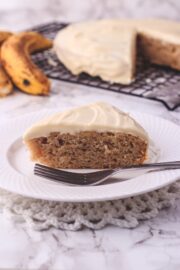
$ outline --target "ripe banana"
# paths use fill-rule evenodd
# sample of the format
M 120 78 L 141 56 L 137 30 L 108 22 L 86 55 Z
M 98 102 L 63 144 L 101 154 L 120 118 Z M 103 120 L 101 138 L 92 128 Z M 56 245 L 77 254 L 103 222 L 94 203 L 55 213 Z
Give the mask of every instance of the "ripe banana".
M 6 96 L 12 92 L 13 90 L 13 85 L 10 79 L 5 71 L 2 66 L 1 64 L 0 67 L 0 97 L 2 97 Z M 3 31 L 0 31 L 0 47 L 4 41 L 12 35 L 12 33 Z
M 30 57 L 30 53 L 32 53 L 50 48 L 52 47 L 52 42 L 40 34 L 35 32 L 22 32 L 24 33 L 17 34 L 12 36 L 6 41 L 2 44 L 1 51 L 1 61 L 3 66 L 7 73 L 10 77 L 15 85 L 21 90 L 27 93 L 35 95 L 48 95 L 50 88 L 50 83 L 48 79 L 44 74 L 32 61 Z
M 4 70 L 2 66 L 0 66 L 0 97 L 4 97 L 10 94 L 11 92 L 12 94 L 13 89 L 13 85 L 11 81 L 8 76 Z
M 4 31 L 0 31 L 0 45 L 8 38 L 12 35 L 12 33 Z

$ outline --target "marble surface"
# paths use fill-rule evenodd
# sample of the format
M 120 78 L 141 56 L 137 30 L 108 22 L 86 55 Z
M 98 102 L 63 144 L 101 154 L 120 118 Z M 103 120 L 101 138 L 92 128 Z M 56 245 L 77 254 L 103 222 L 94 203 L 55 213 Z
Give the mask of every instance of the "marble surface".
M 70 22 L 73 21 L 77 21 L 88 20 L 98 18 L 122 18 L 126 17 L 135 18 L 154 17 L 163 18 L 167 18 L 175 20 L 179 20 L 180 6 L 180 1 L 174 0 L 136 0 L 72 0 L 33 0 L 29 1 L 19 0 L 11 0 L 5 1 L 1 0 L 0 7 L 0 24 L 1 28 L 9 28 L 12 30 L 19 30 L 24 29 L 36 24 L 58 20 Z
M 109 269 L 114 270 L 118 269 L 127 270 L 145 269 L 148 270 L 176 270 L 180 269 L 180 260 L 179 256 L 180 242 L 179 224 L 180 220 L 180 205 L 177 201 L 174 206 L 169 209 L 163 210 L 158 217 L 143 223 L 137 228 L 132 230 L 115 228 L 110 226 L 100 231 L 86 230 L 77 232 L 61 231 L 53 229 L 41 232 L 32 231 L 23 223 L 19 224 L 2 213 L 0 215 L 0 257 L 0 269 L 45 269 L 50 270 L 93 269 L 104 270 Z M 50 97 L 33 97 L 16 91 L 14 95 L 0 100 L 0 121 L 4 121 L 16 117 L 46 108 L 59 108 L 60 110 L 87 103 L 100 100 L 109 102 L 127 111 L 132 110 L 136 110 L 162 116 L 180 125 L 180 108 L 174 112 L 169 112 L 161 103 L 149 101 L 97 89 L 84 87 L 60 82 L 53 82 L 53 89 Z
M 180 233 L 179 229 L 180 219 L 180 203 L 176 202 L 174 206 L 161 212 L 159 216 L 149 221 L 144 222 L 137 228 L 132 230 L 115 228 L 110 226 L 100 231 L 86 230 L 76 232 L 60 231 L 53 229 L 47 231 L 39 232 L 30 230 L 25 224 L 9 218 L 5 213 L 0 212 L 0 269 L 21 269 L 60 270 L 83 269 L 114 270 L 118 269 L 125 270 L 180 270 L 180 259 L 179 255 L 180 247 Z M 15 0 L 1 1 L 0 14 L 0 21 L 1 27 L 17 30 L 55 19 L 72 21 L 100 17 L 119 17 L 156 16 L 178 19 L 180 7 L 180 2 L 173 0 L 164 1 L 118 0 L 98 0 L 98 6 L 96 0 L 83 1 L 77 0 L 73 2 L 73 8 L 69 8 L 73 1 L 68 0 L 52 0 L 50 5 L 48 1 L 44 0 L 19 1 Z M 96 89 L 58 82 L 53 82 L 53 88 L 51 97 L 35 97 L 24 94 L 17 91 L 11 96 L 0 100 L 0 121 L 6 121 L 33 111 L 37 111 L 43 108 L 52 108 L 56 107 L 61 110 L 95 101 L 107 101 L 121 108 L 126 111 L 133 110 L 155 114 L 170 120 L 180 125 L 180 108 L 174 112 L 170 112 L 160 103 L 137 98 Z
M 1 242 L 0 249 L 0 269 L 21 269 L 60 270 L 68 270 L 77 269 L 82 270 L 86 269 L 89 270 L 93 269 L 104 270 L 138 270 L 180 270 L 179 250 L 180 246 L 180 234 L 179 230 L 180 216 L 180 207 L 177 205 L 171 209 L 162 211 L 160 215 L 156 218 L 143 224 L 137 228 L 132 230 L 122 229 L 109 227 L 99 231 L 87 230 L 76 232 L 58 231 L 53 229 L 49 231 L 38 232 L 29 230 L 24 224 L 16 224 L 11 222 L 6 216 L 0 215 L 0 238 Z

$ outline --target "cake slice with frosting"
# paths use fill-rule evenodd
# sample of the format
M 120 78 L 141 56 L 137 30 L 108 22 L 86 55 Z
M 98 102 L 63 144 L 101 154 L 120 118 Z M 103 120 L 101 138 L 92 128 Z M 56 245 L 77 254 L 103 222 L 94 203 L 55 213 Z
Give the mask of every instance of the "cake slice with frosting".
M 146 160 L 149 139 L 146 132 L 132 117 L 116 108 L 106 103 L 99 102 L 67 111 L 55 114 L 35 124 L 26 131 L 23 137 L 25 143 L 30 151 L 32 160 L 55 168 L 74 169 L 88 168 L 95 169 L 112 168 L 128 166 L 137 164 L 141 164 Z

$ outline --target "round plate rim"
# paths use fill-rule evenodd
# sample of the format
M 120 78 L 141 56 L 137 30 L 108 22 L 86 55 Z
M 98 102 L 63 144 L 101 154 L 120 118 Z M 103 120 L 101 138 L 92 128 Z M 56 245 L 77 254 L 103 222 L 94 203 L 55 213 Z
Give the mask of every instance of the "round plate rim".
M 77 202 L 89 202 L 96 201 L 115 200 L 135 196 L 156 190 L 163 187 L 168 185 L 178 180 L 179 175 L 180 177 L 180 170 L 178 170 L 179 174 L 175 173 L 170 174 L 174 171 L 168 171 L 169 179 L 164 183 L 162 183 L 145 191 L 140 190 L 139 192 L 134 192 L 131 194 L 123 194 L 125 195 L 119 194 L 107 196 L 109 195 L 107 193 L 105 197 L 102 193 L 102 196 L 92 197 L 72 197 L 65 197 L 67 198 L 60 196 L 59 197 L 53 196 L 47 196 L 46 194 L 42 194 L 42 196 L 41 196 L 34 194 L 29 194 L 28 191 L 26 192 L 12 188 L 2 185 L 1 179 L 0 182 L 0 186 L 1 188 L 11 192 L 16 193 L 20 195 L 32 198 L 39 199 L 56 201 Z M 43 114 L 48 115 L 58 111 L 56 110 L 40 110 L 42 111 L 34 112 L 30 113 L 20 117 L 17 117 L 7 120 L 7 122 L 1 122 L 0 127 L 5 126 L 11 123 L 11 121 L 19 121 L 23 122 L 23 119 L 25 119 L 29 118 L 34 115 L 41 115 L 41 119 Z M 179 133 L 180 131 L 180 126 L 168 120 L 161 117 L 152 115 L 153 114 L 142 113 L 134 111 L 130 111 L 130 114 L 137 115 L 142 115 L 145 117 L 152 117 L 158 121 L 164 121 L 164 123 L 167 123 L 174 126 L 174 127 L 179 129 Z M 123 182 L 120 183 L 114 184 L 108 184 L 108 187 L 111 187 L 113 185 L 122 184 Z M 159 172 L 154 174 L 156 174 L 155 176 L 159 174 Z M 130 180 L 128 181 L 133 181 L 135 178 Z M 100 186 L 95 187 L 99 189 Z M 17 135 L 16 137 L 13 139 L 17 139 Z M 6 139 L 6 142 L 8 142 L 8 139 Z M 85 187 L 79 187 L 82 189 Z M 78 187 L 74 187 L 72 188 L 76 188 Z M 126 183 L 128 182 L 127 180 Z

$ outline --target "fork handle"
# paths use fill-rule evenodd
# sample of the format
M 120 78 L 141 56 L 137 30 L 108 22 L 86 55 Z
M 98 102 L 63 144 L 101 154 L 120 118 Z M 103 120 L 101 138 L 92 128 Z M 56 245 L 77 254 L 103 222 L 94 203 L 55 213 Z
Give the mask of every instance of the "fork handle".
M 180 161 L 175 161 L 171 162 L 153 163 L 149 164 L 137 165 L 129 167 L 124 168 L 114 169 L 113 175 L 118 174 L 122 174 L 121 177 L 121 178 L 126 179 L 132 178 L 137 176 L 142 175 L 146 173 L 158 171 L 165 170 L 176 169 L 180 169 Z
M 168 162 L 152 163 L 147 163 L 140 165 L 135 165 L 122 168 L 113 169 L 115 170 L 113 171 L 124 169 L 122 170 L 135 169 L 143 169 L 147 168 L 148 169 L 152 169 L 165 168 L 170 169 L 175 167 L 176 168 L 180 167 L 180 161 L 170 161 L 172 162 Z

